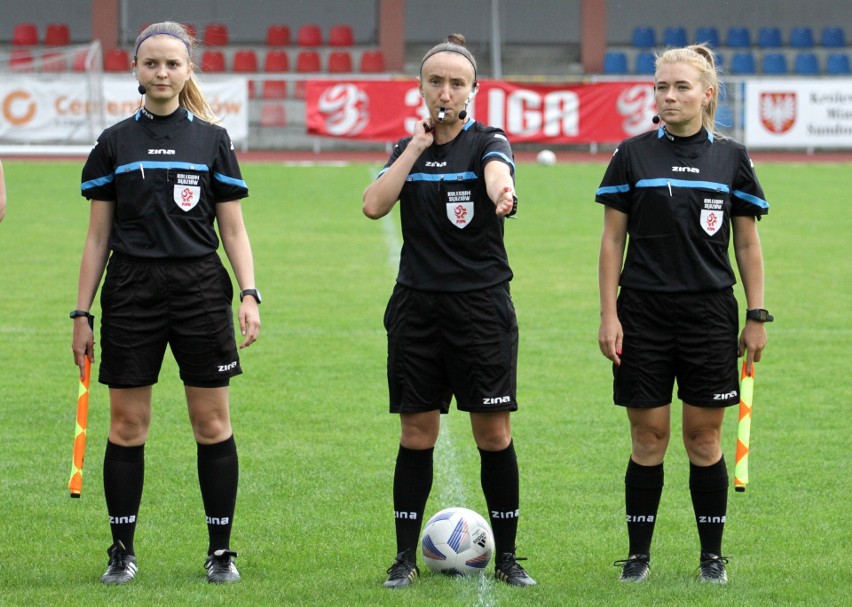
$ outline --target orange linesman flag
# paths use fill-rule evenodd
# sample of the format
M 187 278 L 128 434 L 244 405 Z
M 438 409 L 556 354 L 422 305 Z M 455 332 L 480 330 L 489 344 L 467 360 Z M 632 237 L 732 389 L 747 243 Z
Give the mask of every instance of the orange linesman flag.
M 751 374 L 746 372 L 746 361 L 743 361 L 740 389 L 739 419 L 737 429 L 737 438 L 734 481 L 735 491 L 744 492 L 748 481 L 748 474 L 750 431 L 751 428 L 755 365 L 752 364 Z
M 71 474 L 68 486 L 71 498 L 79 498 L 82 490 L 82 479 L 86 440 L 91 363 L 87 355 L 85 356 L 83 377 L 79 381 L 79 387 L 77 403 L 76 423 Z

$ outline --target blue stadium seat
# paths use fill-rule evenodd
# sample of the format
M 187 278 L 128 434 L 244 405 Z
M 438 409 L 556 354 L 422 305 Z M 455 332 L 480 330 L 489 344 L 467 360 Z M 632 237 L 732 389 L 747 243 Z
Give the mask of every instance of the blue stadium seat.
M 741 26 L 733 26 L 728 29 L 727 38 L 727 46 L 731 48 L 735 48 L 739 49 L 752 47 L 750 31 L 747 27 Z
M 730 73 L 736 75 L 750 75 L 756 73 L 756 63 L 754 54 L 749 51 L 740 51 L 732 54 L 730 65 Z
M 821 46 L 828 48 L 842 48 L 846 46 L 845 32 L 843 28 L 838 26 L 828 26 L 823 28 L 821 34 Z
M 627 53 L 620 51 L 607 51 L 604 58 L 603 67 L 603 72 L 606 74 L 626 74 L 629 72 L 628 67 Z
M 791 29 L 789 45 L 794 48 L 799 49 L 809 49 L 814 47 L 814 41 L 813 30 L 807 26 L 799 26 Z
M 648 49 L 656 47 L 656 36 L 653 28 L 646 26 L 638 26 L 634 28 L 632 38 L 632 43 L 635 48 L 642 49 Z
M 714 48 L 718 48 L 720 45 L 720 41 L 718 29 L 712 26 L 704 26 L 696 29 L 695 40 L 694 38 L 695 43 L 705 43 Z
M 685 28 L 681 26 L 670 26 L 665 28 L 664 33 L 664 45 L 668 47 L 683 47 L 688 44 L 687 33 Z
M 788 69 L 786 55 L 782 53 L 772 52 L 763 55 L 762 62 L 762 73 L 769 75 L 784 75 L 788 73 Z
M 800 52 L 795 56 L 794 63 L 794 72 L 799 75 L 816 75 L 820 74 L 818 57 L 812 52 Z
M 764 49 L 780 48 L 783 46 L 781 32 L 779 28 L 774 26 L 769 26 L 765 27 L 761 27 L 758 32 L 757 47 Z
M 847 75 L 852 74 L 852 68 L 850 68 L 850 61 L 848 53 L 830 53 L 826 59 L 826 73 L 833 75 Z
M 654 75 L 656 70 L 655 64 L 656 62 L 656 58 L 653 52 L 649 51 L 642 51 L 637 53 L 635 61 L 635 73 L 638 75 Z

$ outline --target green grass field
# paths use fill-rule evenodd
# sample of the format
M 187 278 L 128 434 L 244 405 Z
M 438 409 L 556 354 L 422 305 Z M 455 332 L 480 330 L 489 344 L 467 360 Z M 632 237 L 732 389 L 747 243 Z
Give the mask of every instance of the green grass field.
M 731 558 L 727 587 L 709 587 L 695 583 L 698 549 L 687 485 L 687 461 L 680 440 L 672 440 L 656 535 L 652 579 L 640 587 L 618 583 L 614 560 L 626 557 L 622 480 L 630 448 L 625 413 L 611 404 L 610 367 L 597 348 L 598 306 L 596 266 L 603 211 L 592 199 L 604 168 L 603 164 L 518 165 L 519 218 L 507 225 L 507 245 L 516 276 L 512 286 L 521 329 L 519 412 L 512 418 L 521 471 L 522 508 L 518 552 L 539 585 L 528 589 L 513 589 L 487 578 L 451 579 L 425 573 L 415 587 L 394 593 L 380 587 L 394 552 L 391 488 L 399 421 L 387 413 L 383 310 L 392 287 L 399 239 L 397 217 L 372 223 L 360 213 L 360 193 L 378 169 L 372 165 L 302 167 L 248 163 L 242 167 L 252 195 L 244 204 L 263 299 L 261 340 L 241 355 L 245 374 L 232 383 L 232 412 L 241 461 L 241 481 L 233 540 L 243 581 L 227 588 L 207 585 L 202 569 L 207 539 L 195 469 L 195 447 L 174 362 L 168 358 L 155 393 L 154 419 L 146 453 L 146 480 L 136 544 L 141 573 L 130 587 L 100 585 L 110 539 L 102 488 L 101 467 L 108 426 L 107 389 L 92 382 L 84 492 L 78 501 L 68 496 L 77 384 L 69 343 L 78 269 L 88 217 L 87 203 L 78 195 L 81 162 L 4 161 L 10 208 L 0 228 L 2 372 L 0 376 L 0 477 L 0 605 L 536 605 L 839 605 L 848 602 L 851 540 L 849 421 L 844 412 L 852 397 L 849 376 L 852 276 L 848 239 L 852 231 L 849 208 L 850 164 L 758 164 L 772 212 L 760 225 L 766 261 L 766 303 L 776 317 L 756 379 L 751 448 L 751 482 L 746 493 L 730 493 L 725 551 Z M 436 477 L 426 516 L 446 506 L 463 505 L 484 512 L 476 452 L 466 416 L 454 410 L 447 418 L 436 454 Z M 725 455 L 733 472 L 736 409 L 730 411 L 725 424 Z M 679 437 L 679 413 L 672 436 Z

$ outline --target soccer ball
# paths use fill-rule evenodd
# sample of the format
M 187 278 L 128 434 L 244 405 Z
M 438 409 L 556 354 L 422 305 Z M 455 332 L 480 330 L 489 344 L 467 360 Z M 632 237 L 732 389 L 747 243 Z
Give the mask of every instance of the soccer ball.
M 480 572 L 486 568 L 491 561 L 494 548 L 493 534 L 486 520 L 476 512 L 465 508 L 456 507 L 441 510 L 428 520 L 424 528 L 421 539 L 421 548 L 425 563 L 429 569 L 435 572 L 453 575 L 467 575 Z
M 537 156 L 537 162 L 541 165 L 547 166 L 551 166 L 556 164 L 557 160 L 556 156 L 554 152 L 548 149 L 544 149 L 539 152 Z

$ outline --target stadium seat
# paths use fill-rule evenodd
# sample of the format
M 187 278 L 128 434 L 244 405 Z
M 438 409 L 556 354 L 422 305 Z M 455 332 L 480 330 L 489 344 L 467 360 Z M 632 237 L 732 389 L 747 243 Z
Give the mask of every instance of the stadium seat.
M 266 53 L 264 60 L 263 71 L 268 72 L 287 72 L 290 70 L 289 57 L 285 50 L 271 50 Z
M 322 45 L 322 36 L 321 29 L 318 25 L 310 24 L 300 25 L 297 31 L 297 45 L 301 47 L 317 47 Z
M 330 46 L 352 46 L 354 43 L 354 38 L 353 29 L 350 25 L 342 24 L 330 26 L 328 44 Z
M 762 60 L 762 73 L 768 75 L 782 75 L 788 73 L 787 59 L 785 54 L 777 52 L 771 52 L 763 55 Z
M 266 45 L 270 47 L 286 47 L 291 45 L 291 33 L 289 25 L 277 24 L 272 25 L 268 26 L 266 36 Z
M 329 53 L 327 67 L 327 71 L 331 73 L 349 73 L 353 72 L 353 68 L 352 55 L 347 51 L 337 50 Z
M 718 48 L 720 45 L 720 41 L 718 29 L 712 26 L 705 26 L 697 28 L 695 36 L 695 43 L 705 43 L 713 48 Z
M 251 49 L 241 49 L 234 52 L 232 60 L 232 64 L 231 71 L 239 73 L 254 73 L 259 71 L 259 65 L 257 55 L 255 51 Z
M 814 43 L 813 30 L 807 26 L 799 26 L 791 29 L 789 45 L 793 48 L 800 49 L 809 49 L 814 47 Z
M 121 72 L 128 71 L 131 69 L 129 52 L 125 49 L 121 48 L 115 48 L 103 54 L 104 56 L 104 63 L 103 68 L 105 72 Z
M 733 26 L 728 29 L 726 46 L 732 48 L 741 49 L 750 48 L 752 45 L 750 31 L 747 27 L 741 26 Z
M 649 49 L 656 46 L 656 37 L 654 29 L 648 26 L 638 26 L 634 28 L 632 35 L 632 44 L 634 48 L 641 49 Z
M 68 46 L 70 43 L 70 29 L 68 24 L 64 23 L 51 23 L 46 26 L 44 42 L 46 46 Z
M 386 71 L 383 52 L 380 50 L 364 50 L 360 57 L 359 70 L 363 73 L 381 73 Z
M 322 72 L 321 61 L 321 57 L 317 51 L 309 50 L 303 50 L 298 53 L 296 61 L 296 71 L 301 73 Z
M 656 66 L 655 67 L 656 57 L 652 51 L 642 51 L 637 54 L 635 60 L 635 73 L 638 75 L 651 75 L 655 74 Z
M 850 68 L 850 63 L 849 54 L 845 53 L 831 53 L 826 58 L 826 74 L 837 75 L 847 75 L 852 74 L 852 68 Z
M 14 27 L 13 31 L 12 42 L 12 46 L 33 46 L 38 44 L 38 33 L 36 25 L 32 23 L 17 23 Z
M 201 62 L 201 68 L 202 72 L 214 73 L 226 71 L 226 58 L 224 52 L 217 50 L 211 50 L 207 49 L 202 53 Z
M 730 73 L 736 75 L 750 75 L 756 73 L 756 64 L 754 54 L 749 51 L 740 51 L 735 53 L 731 56 L 730 67 Z
M 780 48 L 783 46 L 781 32 L 780 28 L 773 26 L 767 26 L 765 27 L 761 27 L 758 32 L 757 46 L 762 49 L 771 49 Z
M 620 51 L 607 51 L 604 56 L 603 71 L 606 74 L 628 74 L 628 64 L 627 53 Z
M 229 42 L 229 33 L 228 28 L 225 24 L 217 23 L 209 23 L 204 30 L 204 39 L 203 41 L 205 46 L 227 46 Z
M 261 96 L 264 99 L 283 99 L 287 97 L 287 82 L 282 80 L 264 80 L 262 85 Z
M 670 26 L 665 28 L 663 39 L 664 45 L 668 47 L 682 47 L 687 45 L 688 43 L 687 33 L 685 28 L 681 26 Z
M 794 73 L 800 75 L 818 75 L 820 71 L 818 58 L 816 54 L 812 52 L 800 52 L 795 56 L 794 63 Z
M 842 48 L 846 46 L 845 32 L 843 28 L 838 26 L 828 26 L 822 29 L 820 41 L 821 45 L 826 48 Z
M 50 52 L 44 54 L 41 58 L 41 66 L 40 71 L 52 73 L 63 72 L 67 70 L 67 62 L 66 57 L 64 54 L 57 52 Z
M 34 65 L 34 59 L 32 54 L 29 50 L 23 49 L 12 49 L 9 61 L 9 66 L 12 71 L 19 72 L 29 72 L 33 71 Z
M 281 103 L 276 103 L 264 103 L 261 108 L 260 121 L 260 127 L 281 127 L 286 126 L 286 114 L 284 105 Z
M 197 39 L 197 28 L 193 24 L 185 23 L 184 22 L 183 27 L 187 34 L 193 41 Z

